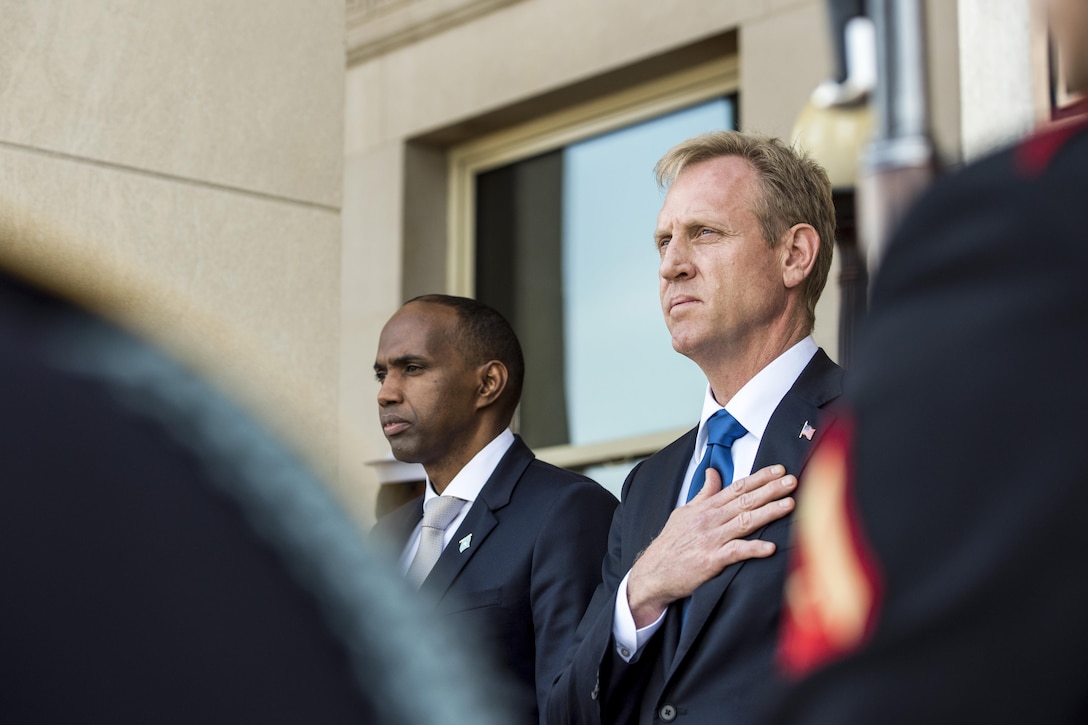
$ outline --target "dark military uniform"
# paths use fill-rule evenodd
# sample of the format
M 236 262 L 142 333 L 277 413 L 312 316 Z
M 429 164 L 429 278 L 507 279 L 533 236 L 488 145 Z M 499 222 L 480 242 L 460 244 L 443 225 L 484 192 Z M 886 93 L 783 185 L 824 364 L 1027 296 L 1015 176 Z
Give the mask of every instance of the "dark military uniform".
M 8 277 L 0 270 L 0 639 L 0 723 L 326 723 L 509 722 L 499 703 L 483 694 L 485 669 L 462 655 L 463 643 L 428 625 L 399 580 L 370 556 L 353 528 L 312 473 L 276 439 L 206 383 L 157 349 L 73 304 Z
M 934 185 L 900 228 L 881 267 L 847 397 L 854 428 L 839 434 L 841 458 L 823 469 L 826 480 L 802 481 L 800 511 L 838 508 L 836 536 L 800 545 L 793 594 L 808 586 L 810 597 L 794 597 L 781 660 L 797 679 L 780 704 L 776 723 L 899 723 L 1088 722 L 1088 123 L 1084 117 L 1043 132 Z M 810 487 L 843 497 L 830 507 L 804 501 Z

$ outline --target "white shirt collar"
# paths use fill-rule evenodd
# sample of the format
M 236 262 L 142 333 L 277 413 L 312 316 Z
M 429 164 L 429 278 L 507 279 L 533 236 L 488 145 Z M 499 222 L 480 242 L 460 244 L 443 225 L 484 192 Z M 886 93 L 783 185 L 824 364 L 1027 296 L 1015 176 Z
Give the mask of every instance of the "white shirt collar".
M 455 496 L 469 502 L 462 510 L 466 512 L 515 440 L 513 433 L 507 428 L 481 450 L 458 472 L 444 491 L 443 495 Z M 424 503 L 437 495 L 428 477 L 424 497 Z
M 744 438 L 753 437 L 756 442 L 761 441 L 770 418 L 779 404 L 818 350 L 816 343 L 811 336 L 807 336 L 772 361 L 743 386 L 724 406 L 715 399 L 709 384 L 706 389 L 695 449 L 695 460 L 701 459 L 705 451 L 707 437 L 706 422 L 715 413 L 724 408 L 749 432 Z

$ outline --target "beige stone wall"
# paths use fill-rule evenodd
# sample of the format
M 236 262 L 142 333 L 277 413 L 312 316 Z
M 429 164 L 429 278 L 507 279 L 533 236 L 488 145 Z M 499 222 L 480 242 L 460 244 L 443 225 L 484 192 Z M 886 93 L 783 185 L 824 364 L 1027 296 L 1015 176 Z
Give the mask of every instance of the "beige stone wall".
M 119 285 L 153 280 L 170 294 L 164 324 L 198 327 L 214 317 L 284 372 L 283 389 L 265 391 L 274 400 L 322 411 L 311 430 L 330 471 L 336 471 L 340 349 L 340 259 L 344 78 L 344 0 L 229 0 L 146 1 L 142 0 L 0 0 L 0 199 L 4 213 L 32 232 L 39 223 L 70 248 L 70 264 L 78 270 L 81 258 L 120 265 Z M 357 491 L 357 510 L 369 507 L 369 492 Z M 237 368 L 246 362 L 227 358 L 221 364 Z
M 968 160 L 978 158 L 1029 133 L 1038 123 L 1048 119 L 1050 110 L 1047 36 L 1044 4 L 1030 0 L 958 0 L 958 19 L 961 30 L 959 51 L 961 84 L 963 154 Z

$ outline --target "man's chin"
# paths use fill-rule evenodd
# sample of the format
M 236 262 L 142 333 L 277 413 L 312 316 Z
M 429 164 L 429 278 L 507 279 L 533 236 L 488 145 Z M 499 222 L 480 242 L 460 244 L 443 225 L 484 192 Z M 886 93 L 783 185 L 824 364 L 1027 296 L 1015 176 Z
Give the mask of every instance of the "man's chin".
M 407 440 L 401 440 L 396 436 L 391 437 L 387 437 L 393 457 L 399 461 L 405 463 L 420 463 L 418 452 Z
M 676 334 L 674 333 L 671 338 L 672 346 L 674 351 L 689 358 L 698 350 L 698 340 L 690 335 Z

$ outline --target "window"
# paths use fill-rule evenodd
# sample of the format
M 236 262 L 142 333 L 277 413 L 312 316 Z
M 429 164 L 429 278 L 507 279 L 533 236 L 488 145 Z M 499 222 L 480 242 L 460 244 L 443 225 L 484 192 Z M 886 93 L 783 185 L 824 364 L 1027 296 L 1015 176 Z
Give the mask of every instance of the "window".
M 626 104 L 611 98 L 563 118 L 541 121 L 522 135 L 507 135 L 454 150 L 451 208 L 465 216 L 451 219 L 456 252 L 450 287 L 494 306 L 510 319 L 524 346 L 528 370 L 516 429 L 543 459 L 583 470 L 616 492 L 633 463 L 691 426 L 697 418 L 706 380 L 693 362 L 673 352 L 657 300 L 657 254 L 651 238 L 663 195 L 653 179 L 652 166 L 671 145 L 705 130 L 736 127 L 735 70 L 730 63 L 720 62 L 650 90 Z

